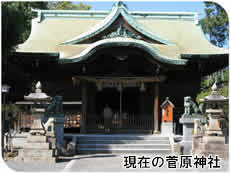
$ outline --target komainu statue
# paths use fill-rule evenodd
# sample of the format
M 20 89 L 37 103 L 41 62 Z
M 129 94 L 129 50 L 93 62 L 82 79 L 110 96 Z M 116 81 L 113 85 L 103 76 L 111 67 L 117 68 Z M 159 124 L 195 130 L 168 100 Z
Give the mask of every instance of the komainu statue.
M 55 96 L 52 98 L 52 102 L 46 107 L 46 115 L 49 116 L 61 116 L 65 115 L 63 113 L 62 96 Z
M 195 114 L 200 113 L 200 111 L 197 105 L 192 99 L 190 96 L 186 96 L 185 98 L 184 96 L 184 114 L 189 115 L 193 114 L 191 113 L 197 113 Z

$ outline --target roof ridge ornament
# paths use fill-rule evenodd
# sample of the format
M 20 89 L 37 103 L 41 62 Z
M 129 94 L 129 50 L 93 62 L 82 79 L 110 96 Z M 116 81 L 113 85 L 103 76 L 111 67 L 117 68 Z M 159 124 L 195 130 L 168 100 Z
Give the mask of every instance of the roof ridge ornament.
M 112 9 L 115 8 L 123 8 L 128 9 L 127 5 L 122 1 L 118 1 L 114 3 L 112 7 Z
M 141 36 L 137 35 L 134 33 L 128 30 L 124 25 L 124 23 L 121 23 L 117 29 L 116 27 L 116 30 L 112 32 L 108 33 L 110 34 L 105 35 L 102 37 L 103 39 L 112 38 L 119 37 L 130 38 L 137 39 L 141 39 Z

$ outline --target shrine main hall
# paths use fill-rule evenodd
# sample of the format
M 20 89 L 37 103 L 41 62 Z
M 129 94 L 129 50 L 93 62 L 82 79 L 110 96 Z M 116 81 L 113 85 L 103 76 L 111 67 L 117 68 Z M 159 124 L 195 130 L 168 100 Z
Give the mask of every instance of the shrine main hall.
M 201 78 L 218 70 L 228 65 L 228 50 L 214 46 L 206 39 L 198 20 L 198 14 L 189 12 L 149 12 L 129 11 L 121 1 L 114 4 L 110 11 L 91 11 L 55 10 L 32 10 L 38 14 L 32 21 L 31 33 L 28 39 L 17 48 L 16 52 L 12 54 L 15 63 L 19 64 L 23 70 L 31 75 L 31 80 L 41 81 L 44 90 L 49 96 L 61 95 L 63 99 L 64 110 L 66 114 L 72 111 L 80 111 L 80 133 L 97 133 L 104 132 L 103 125 L 103 109 L 107 103 L 110 107 L 113 113 L 111 133 L 141 133 L 146 132 L 159 133 L 161 124 L 161 105 L 167 96 L 174 106 L 173 120 L 175 127 L 179 126 L 178 120 L 183 113 L 184 96 L 191 96 L 194 100 L 199 91 Z M 18 100 L 22 100 L 28 88 L 26 88 Z

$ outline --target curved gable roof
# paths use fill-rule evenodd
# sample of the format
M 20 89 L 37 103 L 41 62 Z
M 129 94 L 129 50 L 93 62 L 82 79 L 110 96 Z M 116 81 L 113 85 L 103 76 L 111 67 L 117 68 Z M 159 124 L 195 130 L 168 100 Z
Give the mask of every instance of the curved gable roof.
M 79 62 L 85 60 L 86 60 L 96 52 L 104 48 L 112 46 L 119 46 L 128 47 L 139 48 L 145 51 L 155 59 L 160 62 L 163 63 L 165 63 L 177 65 L 185 65 L 187 62 L 188 61 L 184 59 L 174 58 L 170 58 L 164 55 L 156 48 L 152 45 L 146 42 L 141 40 L 137 40 L 129 38 L 121 38 L 117 37 L 119 38 L 114 38 L 101 40 L 96 42 L 92 44 L 87 48 L 80 53 L 80 54 L 68 57 L 69 58 L 63 58 L 58 61 L 61 63 L 68 63 Z
M 61 44 L 76 44 L 82 42 L 91 38 L 101 33 L 102 33 L 112 25 L 118 18 L 121 15 L 125 21 L 126 22 L 133 28 L 138 32 L 142 34 L 146 37 L 157 42 L 161 44 L 171 45 L 175 45 L 175 44 L 156 35 L 148 31 L 141 23 L 137 23 L 133 18 L 128 12 L 126 8 L 123 4 L 124 3 L 116 3 L 115 7 L 113 8 L 111 13 L 102 21 L 88 31 L 81 34 L 77 36 L 70 40 L 64 42 Z
M 125 46 L 127 42 L 140 47 L 149 51 L 153 51 L 152 54 L 158 61 L 173 64 L 186 64 L 187 61 L 182 60 L 185 56 L 196 55 L 200 55 L 209 57 L 212 55 L 224 55 L 228 54 L 228 49 L 219 48 L 211 44 L 205 37 L 197 22 L 195 13 L 181 12 L 147 12 L 129 11 L 121 4 L 116 6 L 110 11 L 97 11 L 51 10 L 33 10 L 38 12 L 38 17 L 32 20 L 32 27 L 30 36 L 25 42 L 17 47 L 17 53 L 29 53 L 33 54 L 46 53 L 58 53 L 60 62 L 69 59 L 69 62 L 73 62 L 86 59 L 93 52 L 93 48 L 97 49 L 99 47 L 113 46 L 118 43 L 118 39 L 122 45 Z M 132 39 L 125 37 L 120 38 L 118 33 L 117 38 L 103 39 L 104 35 L 109 34 L 116 29 L 119 22 L 127 22 L 126 29 L 143 38 L 143 40 L 139 39 Z M 86 42 L 82 42 L 80 41 L 90 39 Z M 154 47 L 151 49 L 147 49 L 147 47 Z M 83 54 L 82 58 L 78 58 Z M 102 40 L 107 41 L 107 43 L 102 41 Z

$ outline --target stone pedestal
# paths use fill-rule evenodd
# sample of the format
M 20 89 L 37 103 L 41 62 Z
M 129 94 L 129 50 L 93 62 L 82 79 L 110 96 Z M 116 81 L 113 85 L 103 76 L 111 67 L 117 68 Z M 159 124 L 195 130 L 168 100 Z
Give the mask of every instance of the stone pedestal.
M 193 139 L 193 152 L 191 153 L 198 155 L 203 155 L 207 156 L 211 154 L 214 155 L 218 155 L 221 159 L 228 160 L 229 160 L 229 145 L 227 144 L 225 144 L 225 137 L 223 136 L 194 136 Z
M 194 124 L 194 120 L 196 119 L 200 119 L 202 123 L 206 122 L 205 116 L 204 118 L 201 114 L 194 114 L 190 115 L 184 114 L 183 114 L 181 119 L 180 117 L 180 123 L 183 124 L 183 139 L 181 143 L 181 144 L 183 147 L 183 154 L 191 154 L 192 146 L 193 134 Z
M 33 135 L 29 135 L 31 136 L 28 136 L 27 140 L 22 150 L 19 151 L 18 159 L 25 162 L 32 162 L 36 163 L 40 162 L 45 163 L 54 163 L 56 162 L 55 149 L 51 149 L 51 145 L 47 140 L 47 136 Z
M 51 163 L 55 163 L 56 161 L 56 146 L 50 144 L 52 143 L 48 141 L 48 137 L 44 135 L 46 132 L 44 126 L 41 121 L 44 115 L 44 109 L 40 108 L 34 108 L 33 111 L 34 118 L 35 118 L 32 126 L 30 131 L 30 135 L 29 135 L 25 144 L 23 147 L 23 149 L 19 151 L 18 159 L 25 162 L 34 162 Z M 52 137 L 55 139 L 55 136 Z
M 167 136 L 168 136 L 171 135 L 169 136 L 173 135 L 173 123 L 171 122 L 163 122 L 161 125 L 161 134 Z

